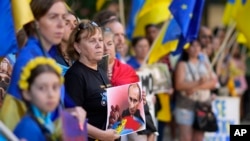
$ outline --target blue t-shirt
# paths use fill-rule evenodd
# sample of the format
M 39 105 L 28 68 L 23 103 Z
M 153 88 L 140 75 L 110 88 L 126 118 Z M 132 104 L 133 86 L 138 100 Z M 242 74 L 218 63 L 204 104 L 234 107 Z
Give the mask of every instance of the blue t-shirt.
M 131 56 L 129 60 L 127 61 L 127 65 L 128 64 L 136 70 L 140 68 L 141 64 L 138 62 L 134 56 Z

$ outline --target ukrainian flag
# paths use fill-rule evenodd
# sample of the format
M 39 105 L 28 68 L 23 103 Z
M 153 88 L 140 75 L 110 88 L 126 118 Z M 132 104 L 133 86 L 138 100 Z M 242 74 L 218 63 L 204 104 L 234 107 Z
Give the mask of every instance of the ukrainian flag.
M 234 21 L 234 19 L 237 15 L 237 11 L 240 9 L 241 5 L 241 0 L 228 0 L 226 4 L 225 9 L 224 11 L 222 20 L 223 24 L 227 26 L 228 25 L 232 22 Z
M 240 7 L 237 11 L 237 16 L 235 18 L 236 23 L 236 27 L 245 37 L 248 43 L 249 46 L 250 38 L 250 20 L 249 16 L 250 8 L 250 1 L 248 0 L 242 0 L 241 3 L 241 9 Z
M 22 30 L 23 25 L 24 25 L 34 20 L 34 17 L 31 9 L 29 3 L 32 1 L 30 0 L 13 0 L 11 1 L 12 5 L 12 8 L 13 14 L 15 25 L 16 32 L 18 32 L 21 28 Z
M 135 28 L 133 32 L 133 37 L 138 36 L 145 36 L 145 32 L 144 29 L 147 24 L 158 24 L 167 20 L 170 16 L 171 15 L 168 9 L 166 8 L 170 5 L 171 1 L 172 0 L 146 0 L 144 3 L 142 8 L 138 14 L 136 20 L 136 24 Z
M 181 34 L 181 30 L 179 26 L 174 18 L 172 18 L 164 24 L 158 36 L 154 42 L 151 48 L 148 59 L 148 64 L 152 64 L 156 62 L 162 57 L 167 54 L 175 50 L 176 50 L 177 44 L 178 44 L 178 40 Z
M 129 40 L 131 40 L 133 36 L 133 33 L 135 29 L 136 23 L 136 19 L 139 13 L 145 2 L 145 0 L 133 0 L 132 2 L 132 6 L 128 22 L 126 30 L 126 34 Z
M 0 36 L 0 56 L 3 57 L 10 53 L 12 53 L 16 52 L 18 48 L 16 39 L 15 32 L 14 24 L 12 14 L 11 1 L 9 0 L 2 0 L 0 3 L 0 10 L 1 8 L 0 17 L 1 17 L 0 28 L 1 33 Z
M 6 22 L 0 22 L 0 28 L 2 33 L 0 36 L 0 50 L 1 48 L 0 56 L 15 52 L 17 51 L 18 47 L 17 47 L 15 31 L 18 32 L 23 26 L 24 25 L 34 20 L 33 14 L 29 5 L 30 1 L 31 0 L 2 0 L 0 4 L 0 8 L 2 11 L 0 12 L 1 18 Z M 2 107 L 1 106 L 0 117 L 1 121 L 3 121 L 6 126 L 12 130 L 19 121 L 26 111 L 26 108 L 24 102 L 20 99 L 18 99 L 10 94 L 6 94 L 5 97 Z M 12 15 L 13 12 L 13 17 Z M 13 21 L 14 18 L 14 23 Z

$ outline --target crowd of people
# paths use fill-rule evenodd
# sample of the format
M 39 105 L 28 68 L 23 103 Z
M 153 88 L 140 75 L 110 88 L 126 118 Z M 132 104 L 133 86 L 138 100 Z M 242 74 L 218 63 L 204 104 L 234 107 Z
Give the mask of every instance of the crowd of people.
M 216 65 L 211 64 L 225 37 L 226 29 L 219 27 L 212 32 L 208 27 L 202 26 L 197 39 L 189 43 L 188 48 L 183 51 L 175 62 L 171 53 L 167 54 L 160 59 L 159 63 L 165 64 L 171 73 L 173 85 L 164 93 L 158 93 L 149 101 L 155 103 L 155 114 L 151 113 L 146 98 L 145 91 L 139 100 L 143 99 L 146 122 L 146 129 L 135 133 L 120 137 L 116 130 L 106 129 L 107 115 L 107 104 L 106 89 L 112 87 L 141 81 L 136 72 L 141 69 L 149 51 L 160 30 L 160 26 L 153 24 L 148 24 L 145 28 L 146 35 L 135 37 L 127 45 L 125 30 L 116 13 L 105 10 L 97 13 L 92 20 L 85 19 L 81 21 L 72 11 L 68 11 L 63 0 L 32 0 L 30 4 L 35 20 L 27 24 L 17 33 L 17 37 L 20 49 L 16 55 L 10 54 L 1 60 L 0 71 L 1 80 L 0 87 L 0 104 L 1 108 L 0 119 L 20 139 L 31 141 L 59 140 L 63 137 L 56 132 L 55 122 L 59 119 L 58 109 L 64 109 L 79 120 L 80 125 L 84 126 L 85 116 L 88 120 L 87 122 L 88 141 L 100 140 L 109 141 L 119 140 L 124 141 L 163 141 L 165 128 L 170 126 L 170 140 L 189 141 L 202 141 L 204 137 L 204 131 L 195 130 L 192 126 L 195 118 L 194 110 L 196 101 L 210 104 L 218 96 L 234 96 L 242 98 L 247 91 L 245 55 L 237 43 L 225 49 L 218 58 Z M 108 54 L 107 67 L 103 67 L 99 62 Z M 241 109 L 244 109 L 244 102 L 241 100 Z M 241 110 L 241 119 L 246 114 Z

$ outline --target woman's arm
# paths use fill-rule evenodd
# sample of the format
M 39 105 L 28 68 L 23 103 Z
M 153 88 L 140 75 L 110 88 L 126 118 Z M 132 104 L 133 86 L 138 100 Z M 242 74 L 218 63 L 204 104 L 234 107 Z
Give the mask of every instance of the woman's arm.
M 208 79 L 207 77 L 203 78 L 201 78 L 201 82 L 197 88 L 198 89 L 208 89 L 210 90 L 215 88 L 218 80 L 217 81 L 217 77 L 216 75 L 213 71 L 211 67 L 211 65 L 206 63 L 207 64 L 205 64 L 208 71 Z

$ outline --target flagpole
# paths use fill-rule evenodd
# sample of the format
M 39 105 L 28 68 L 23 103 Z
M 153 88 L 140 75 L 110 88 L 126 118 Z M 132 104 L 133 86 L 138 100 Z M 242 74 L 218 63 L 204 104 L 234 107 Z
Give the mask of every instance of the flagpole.
M 231 50 L 229 49 L 234 46 L 232 45 L 234 44 L 236 40 L 236 36 L 237 34 L 238 33 L 234 32 L 225 49 Z M 225 57 L 227 55 L 231 53 L 229 51 L 228 54 L 225 53 L 227 52 L 221 52 L 215 64 L 214 63 L 215 66 L 220 63 L 221 65 L 223 61 L 223 60 Z M 212 65 L 211 68 L 212 70 Z M 217 68 L 216 71 L 217 73 Z
M 153 44 L 152 44 L 150 49 L 148 53 L 147 54 L 147 55 L 144 60 L 141 66 L 141 67 L 147 64 L 147 61 L 150 55 L 153 50 L 153 48 L 159 39 L 161 35 L 161 32 L 165 32 L 161 30 L 164 28 L 163 27 L 167 26 L 169 24 L 171 17 L 171 15 L 164 23 L 161 28 L 161 29 L 156 38 L 155 40 L 154 38 Z
M 236 47 L 235 42 L 236 44 L 235 40 L 236 41 L 237 32 L 234 32 L 231 39 L 230 39 L 227 47 L 229 47 L 229 49 L 232 48 L 230 54 L 231 56 L 233 52 L 233 51 Z
M 125 22 L 124 9 L 124 1 L 123 0 L 119 0 L 119 11 L 121 22 L 124 27 L 127 27 L 125 26 Z
M 220 47 L 218 52 L 216 54 L 213 60 L 212 61 L 212 65 L 211 63 L 212 68 L 213 68 L 220 55 L 225 48 L 226 48 L 227 44 L 227 43 L 235 28 L 236 24 L 234 21 L 231 25 L 230 23 L 229 29 L 227 30 L 225 38 L 222 43 Z
M 19 139 L 5 126 L 0 120 L 0 126 L 1 132 L 8 140 L 15 141 L 19 141 Z

